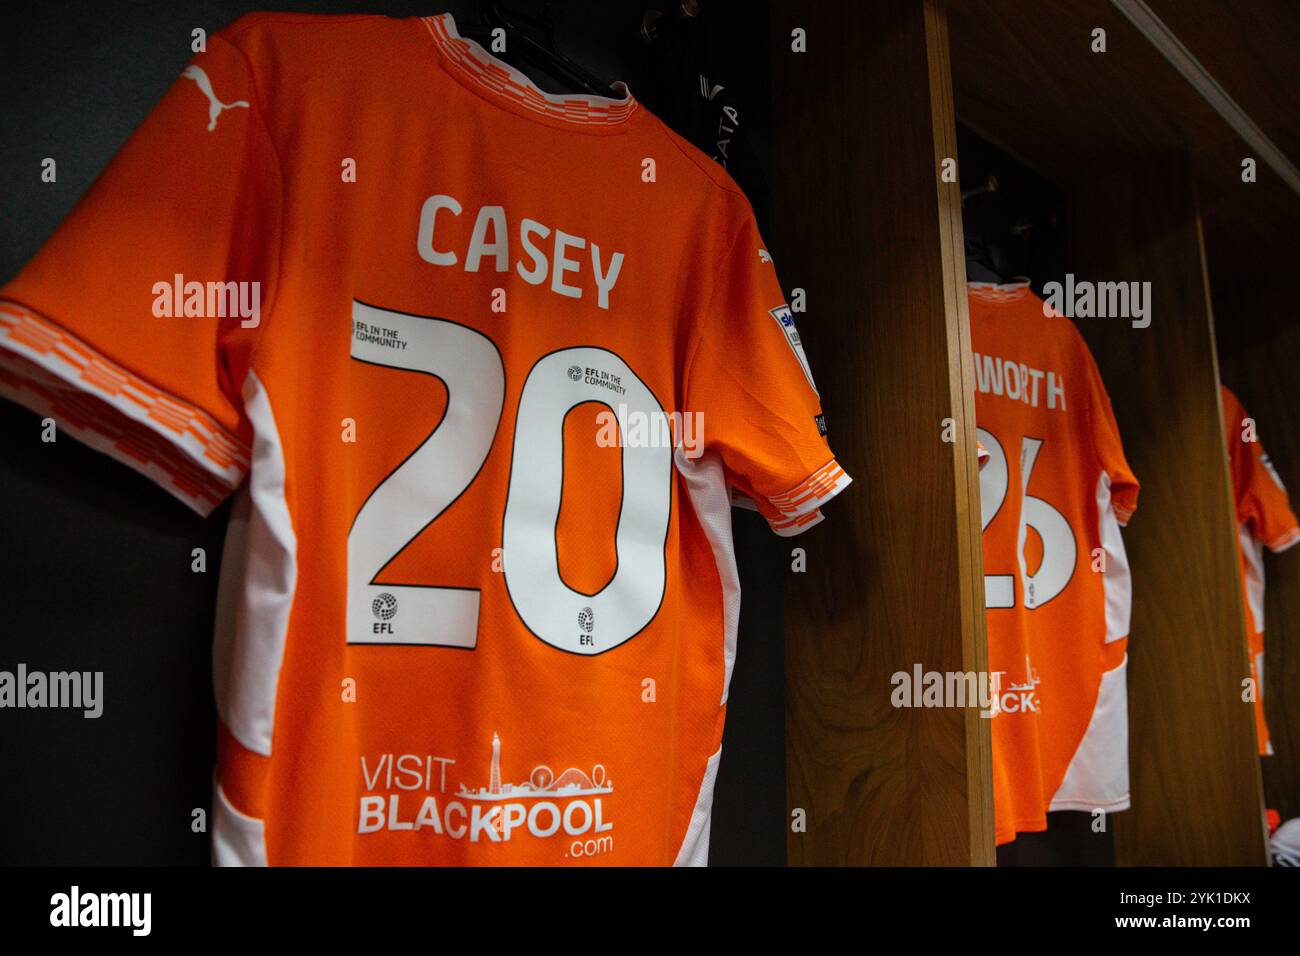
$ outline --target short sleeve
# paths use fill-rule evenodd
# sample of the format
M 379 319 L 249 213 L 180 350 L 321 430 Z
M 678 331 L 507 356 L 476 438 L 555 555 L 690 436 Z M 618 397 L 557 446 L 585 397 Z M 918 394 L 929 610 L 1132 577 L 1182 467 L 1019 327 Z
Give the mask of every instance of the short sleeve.
M 207 50 L 192 61 L 34 258 L 0 292 L 0 393 L 55 420 L 59 429 L 143 472 L 200 513 L 207 514 L 242 481 L 248 469 L 252 430 L 243 410 L 241 392 L 258 336 L 270 308 L 279 243 L 279 184 L 277 163 L 257 102 L 251 70 L 242 53 L 220 36 L 213 36 Z
M 1088 382 L 1089 404 L 1089 422 L 1092 433 L 1092 442 L 1101 468 L 1109 480 L 1110 496 L 1116 519 L 1121 526 L 1127 525 L 1136 509 L 1140 485 L 1126 459 L 1120 434 L 1109 397 L 1091 354 L 1080 340 Z
M 1257 433 L 1253 441 L 1244 440 L 1243 435 L 1246 412 L 1233 395 L 1225 389 L 1223 397 L 1229 447 L 1229 457 L 1239 522 L 1249 527 L 1253 536 L 1273 552 L 1280 552 L 1300 542 L 1300 524 L 1291 508 L 1287 491 Z
M 820 507 L 850 484 L 850 478 L 837 463 L 827 441 L 825 417 L 791 309 L 786 303 L 770 257 L 750 213 L 732 242 L 703 313 L 697 317 L 684 379 L 684 409 L 701 415 L 704 452 L 718 455 L 734 490 L 752 502 L 778 534 L 790 537 L 821 521 Z

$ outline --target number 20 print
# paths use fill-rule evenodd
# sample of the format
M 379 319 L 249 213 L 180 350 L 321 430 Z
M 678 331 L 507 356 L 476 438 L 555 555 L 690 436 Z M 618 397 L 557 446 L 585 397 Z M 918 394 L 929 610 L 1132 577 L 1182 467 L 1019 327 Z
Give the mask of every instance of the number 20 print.
M 655 618 L 662 604 L 666 580 L 665 550 L 672 498 L 672 448 L 622 445 L 622 501 L 615 539 L 618 566 L 611 580 L 592 596 L 570 588 L 561 578 L 555 532 L 561 504 L 564 465 L 563 424 L 570 409 L 587 402 L 605 403 L 607 393 L 569 371 L 596 366 L 618 374 L 626 389 L 619 404 L 633 414 L 662 415 L 664 410 L 652 392 L 620 357 L 602 348 L 581 345 L 540 356 L 526 378 L 519 398 L 502 528 L 503 574 L 511 602 L 525 627 L 540 640 L 559 650 L 582 655 L 601 654 L 635 637 Z M 351 358 L 359 362 L 438 378 L 448 390 L 446 414 L 423 442 L 369 494 L 356 516 L 348 535 L 347 643 L 475 648 L 478 636 L 479 590 L 427 584 L 381 583 L 379 573 L 457 500 L 479 475 L 492 449 L 505 401 L 505 371 L 498 348 L 486 335 L 450 320 L 399 313 L 354 301 Z M 395 338 L 407 346 L 397 350 L 380 343 Z M 380 606 L 388 619 L 376 625 Z M 361 327 L 381 334 L 358 335 Z

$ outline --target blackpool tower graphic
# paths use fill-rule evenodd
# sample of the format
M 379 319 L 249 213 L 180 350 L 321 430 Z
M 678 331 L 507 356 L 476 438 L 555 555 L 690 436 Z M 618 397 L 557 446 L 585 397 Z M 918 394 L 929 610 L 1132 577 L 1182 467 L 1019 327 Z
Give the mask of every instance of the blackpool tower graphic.
M 489 781 L 489 793 L 495 795 L 500 793 L 501 789 L 500 760 L 500 744 L 499 735 L 494 731 L 492 742 L 492 751 Z
M 596 764 L 589 774 L 571 766 L 557 777 L 549 767 L 542 765 L 535 766 L 526 783 L 503 783 L 501 768 L 501 742 L 498 734 L 493 732 L 488 786 L 472 789 L 460 784 L 458 795 L 463 798 L 486 801 L 502 801 L 523 798 L 569 797 L 612 793 L 613 789 L 602 764 Z

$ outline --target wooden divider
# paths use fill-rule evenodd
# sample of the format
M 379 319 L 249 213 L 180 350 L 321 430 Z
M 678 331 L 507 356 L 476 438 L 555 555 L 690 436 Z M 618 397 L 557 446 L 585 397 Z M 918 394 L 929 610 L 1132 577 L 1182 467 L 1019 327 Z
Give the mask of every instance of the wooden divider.
M 1074 267 L 1078 279 L 1152 282 L 1152 322 L 1139 330 L 1123 319 L 1082 319 L 1077 322 L 1092 348 L 1113 403 L 1128 459 L 1142 486 L 1139 507 L 1124 536 L 1133 576 L 1134 600 L 1129 653 L 1130 762 L 1133 806 L 1115 817 L 1117 863 L 1132 865 L 1249 865 L 1266 863 L 1260 776 L 1251 706 L 1241 700 L 1241 680 L 1249 675 L 1223 423 L 1217 392 L 1218 372 L 1201 233 L 1189 166 L 1184 156 L 1166 156 L 1074 191 Z
M 891 674 L 914 669 L 982 672 L 986 667 L 974 422 L 958 184 L 940 182 L 941 162 L 956 155 L 945 16 L 928 0 L 824 0 L 815 4 L 774 0 L 771 11 L 775 146 L 775 231 L 769 238 L 785 285 L 806 289 L 809 313 L 799 317 L 809 358 L 824 400 L 831 444 L 855 484 L 827 508 L 827 521 L 790 545 L 806 549 L 807 572 L 789 574 L 786 641 L 787 771 L 790 809 L 804 815 L 807 829 L 790 833 L 791 864 L 988 865 L 993 862 L 989 729 L 974 709 L 891 707 Z M 794 29 L 806 31 L 807 53 L 791 51 Z M 944 441 L 944 419 L 951 419 L 950 441 Z

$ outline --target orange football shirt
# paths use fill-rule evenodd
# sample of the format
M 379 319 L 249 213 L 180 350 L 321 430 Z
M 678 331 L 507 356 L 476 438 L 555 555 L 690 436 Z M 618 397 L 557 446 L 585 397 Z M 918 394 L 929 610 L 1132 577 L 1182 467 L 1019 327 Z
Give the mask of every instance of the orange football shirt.
M 1257 435 L 1253 422 L 1235 394 L 1221 385 L 1221 395 L 1236 516 L 1251 674 L 1256 686 L 1255 711 L 1259 754 L 1273 754 L 1264 708 L 1264 547 L 1277 554 L 1300 542 L 1300 525 L 1290 506 L 1287 491 Z
M 648 114 L 623 87 L 618 97 L 551 96 L 456 32 L 451 16 L 404 19 L 254 14 L 213 36 L 40 252 L 0 293 L 0 384 L 6 394 L 151 477 L 202 514 L 238 489 L 223 567 L 214 665 L 221 732 L 213 856 L 221 864 L 702 864 L 740 608 L 729 511 L 732 489 L 754 502 L 779 534 L 793 534 L 821 520 L 819 506 L 849 484 L 827 445 L 814 379 L 748 203 L 726 173 Z
M 990 455 L 980 474 L 989 666 L 993 691 L 992 728 L 996 841 L 1004 844 L 1021 832 L 1045 830 L 1048 810 L 1117 811 L 1128 807 L 1126 652 L 1131 601 L 1130 575 L 1120 531 L 1135 509 L 1139 485 L 1126 463 L 1111 406 L 1093 359 L 1075 326 L 1065 317 L 1044 314 L 1044 303 L 1022 282 L 999 285 L 970 283 L 969 305 L 976 380 L 976 417 L 979 440 Z

